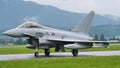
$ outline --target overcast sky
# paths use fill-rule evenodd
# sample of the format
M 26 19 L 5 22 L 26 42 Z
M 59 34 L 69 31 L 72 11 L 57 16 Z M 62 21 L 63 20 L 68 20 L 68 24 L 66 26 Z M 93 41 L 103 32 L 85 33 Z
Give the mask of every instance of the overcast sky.
M 56 7 L 60 9 L 69 11 L 73 12 L 82 13 L 87 13 L 92 10 L 93 10 L 98 14 L 103 14 L 101 15 L 108 14 L 116 16 L 119 16 L 120 18 L 120 0 L 24 0 L 27 1 L 32 1 L 38 3 L 38 4 L 49 5 Z

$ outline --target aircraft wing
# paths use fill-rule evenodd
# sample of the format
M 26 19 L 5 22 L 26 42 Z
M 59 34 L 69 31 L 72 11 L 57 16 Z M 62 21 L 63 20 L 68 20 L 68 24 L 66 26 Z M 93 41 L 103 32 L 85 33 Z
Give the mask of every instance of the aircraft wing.
M 92 41 L 88 40 L 82 40 L 70 38 L 62 38 L 64 39 L 60 38 L 53 37 L 52 37 L 45 38 L 49 41 L 60 42 L 68 42 L 75 43 L 73 42 L 78 43 L 91 43 L 89 42 L 94 43 L 106 43 L 119 42 L 117 41 L 94 41 L 90 40 Z M 23 33 L 23 35 L 28 37 L 39 38 L 35 35 L 25 33 Z
M 92 41 L 88 40 L 80 40 L 68 38 L 64 39 L 52 38 L 47 38 L 48 42 L 49 41 L 62 42 L 70 42 L 83 43 L 81 42 L 86 43 L 91 43 L 89 42 L 94 43 L 108 43 L 119 42 L 117 41 L 94 41 L 90 40 Z

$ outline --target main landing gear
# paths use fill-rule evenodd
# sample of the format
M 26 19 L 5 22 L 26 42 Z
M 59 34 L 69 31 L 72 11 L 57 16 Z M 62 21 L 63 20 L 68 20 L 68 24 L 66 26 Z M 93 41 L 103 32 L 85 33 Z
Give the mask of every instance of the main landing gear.
M 50 49 L 45 49 L 44 54 L 45 52 L 45 56 L 49 56 L 50 54 Z
M 50 49 L 44 49 L 44 52 L 45 56 L 49 56 L 50 54 Z M 39 57 L 39 53 L 37 48 L 34 54 L 35 57 Z
M 73 56 L 78 56 L 78 49 L 73 49 L 72 52 Z

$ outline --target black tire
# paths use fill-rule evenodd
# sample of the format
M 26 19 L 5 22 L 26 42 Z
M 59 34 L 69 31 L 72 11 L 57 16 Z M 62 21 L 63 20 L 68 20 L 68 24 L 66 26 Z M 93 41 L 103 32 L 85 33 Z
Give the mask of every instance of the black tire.
M 34 54 L 35 57 L 38 57 L 39 55 L 38 51 L 37 53 L 36 51 Z
M 73 49 L 72 52 L 73 56 L 78 56 L 78 49 Z
M 50 54 L 50 49 L 45 49 L 45 53 L 44 51 L 45 55 L 45 56 L 49 56 Z

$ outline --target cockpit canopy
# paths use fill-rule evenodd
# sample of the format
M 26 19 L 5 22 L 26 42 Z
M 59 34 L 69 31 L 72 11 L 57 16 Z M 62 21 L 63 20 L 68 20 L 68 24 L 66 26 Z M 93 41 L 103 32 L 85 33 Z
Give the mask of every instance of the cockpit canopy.
M 37 23 L 33 22 L 26 22 L 17 27 L 18 28 L 42 28 L 42 26 Z

